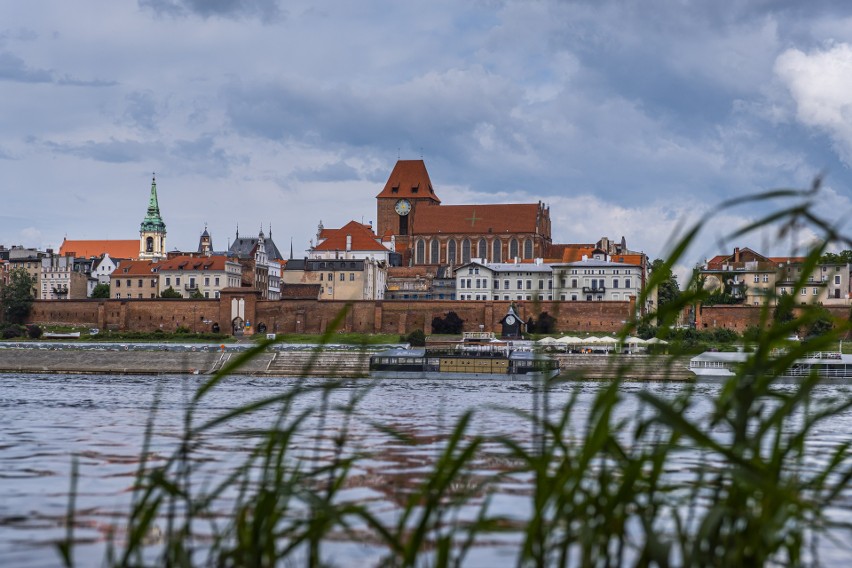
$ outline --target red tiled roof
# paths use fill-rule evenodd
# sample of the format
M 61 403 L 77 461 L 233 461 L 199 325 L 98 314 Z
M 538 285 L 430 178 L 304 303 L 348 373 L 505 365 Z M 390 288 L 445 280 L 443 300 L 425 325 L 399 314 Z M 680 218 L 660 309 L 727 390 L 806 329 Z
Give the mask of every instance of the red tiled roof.
M 440 203 L 439 199 L 434 193 L 430 179 L 423 160 L 398 160 L 392 171 L 384 188 L 376 197 L 417 198 L 428 198 Z
M 187 271 L 198 270 L 210 270 L 221 271 L 225 270 L 225 263 L 231 259 L 225 256 L 196 257 L 184 256 L 178 256 L 158 263 L 159 271 L 168 271 L 183 270 Z
M 346 242 L 346 237 L 351 235 L 351 250 L 356 251 L 389 251 L 379 241 L 377 237 L 368 226 L 355 221 L 351 221 L 339 229 L 324 229 L 321 234 L 326 238 L 322 243 L 316 246 L 313 250 L 318 251 L 343 251 L 347 249 Z
M 134 259 L 139 256 L 140 246 L 139 240 L 71 240 L 65 239 L 60 247 L 59 252 L 60 256 L 65 256 L 72 255 L 78 258 L 87 258 L 100 257 L 105 253 L 114 259 Z
M 574 262 L 581 261 L 584 256 L 591 257 L 596 247 L 594 244 L 579 244 L 577 245 L 564 245 L 561 262 Z
M 121 277 L 127 275 L 153 275 L 152 270 L 156 264 L 150 260 L 121 260 L 116 269 L 111 276 L 116 277 Z
M 540 209 L 540 204 L 493 204 L 489 205 L 445 205 L 437 207 L 424 207 L 417 210 L 412 229 L 412 234 L 421 235 L 442 233 L 453 234 L 463 233 L 478 234 L 492 233 L 496 234 L 511 233 L 535 233 Z

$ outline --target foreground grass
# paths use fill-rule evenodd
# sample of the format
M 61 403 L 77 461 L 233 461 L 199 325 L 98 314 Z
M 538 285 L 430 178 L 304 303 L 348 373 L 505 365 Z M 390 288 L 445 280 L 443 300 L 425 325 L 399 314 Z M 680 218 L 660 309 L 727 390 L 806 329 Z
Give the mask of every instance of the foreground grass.
M 698 395 L 688 389 L 677 398 L 641 391 L 641 412 L 618 412 L 625 400 L 620 379 L 602 387 L 583 413 L 577 407 L 579 389 L 560 408 L 553 408 L 549 394 L 554 382 L 533 385 L 531 411 L 514 413 L 526 426 L 517 433 L 489 436 L 472 427 L 473 413 L 464 414 L 437 439 L 419 441 L 391 425 L 358 414 L 359 404 L 370 389 L 336 381 L 299 382 L 256 403 L 199 418 L 196 411 L 219 382 L 269 345 L 264 340 L 230 363 L 195 392 L 186 409 L 183 434 L 173 455 L 150 463 L 148 449 L 156 423 L 156 411 L 151 413 L 123 539 L 112 539 L 104 564 L 112 566 L 326 566 L 345 561 L 328 552 L 334 541 L 367 542 L 382 551 L 379 566 L 462 566 L 474 548 L 511 532 L 517 547 L 517 566 L 745 566 L 818 564 L 818 542 L 830 531 L 849 542 L 852 530 L 826 513 L 852 490 L 852 443 L 826 447 L 808 446 L 813 430 L 829 428 L 836 416 L 852 411 L 848 396 L 817 403 L 812 396 L 818 377 L 809 377 L 792 389 L 775 390 L 773 380 L 808 349 L 829 349 L 849 332 L 849 321 L 837 321 L 833 330 L 780 356 L 772 353 L 796 328 L 807 326 L 817 316 L 802 308 L 792 321 L 777 320 L 766 307 L 760 335 L 749 360 L 718 392 L 709 415 L 697 413 Z M 353 473 L 362 462 L 381 457 L 381 449 L 364 448 L 349 433 L 354 420 L 373 420 L 373 428 L 402 445 L 426 444 L 433 457 L 395 498 L 391 510 L 376 510 L 345 497 L 345 490 L 359 484 Z M 222 428 L 253 442 L 245 459 L 218 483 L 205 483 L 195 473 L 196 456 L 206 439 L 215 438 Z M 766 220 L 810 221 L 830 242 L 840 237 L 809 212 L 814 191 L 791 191 L 763 195 L 762 199 L 793 200 L 791 207 L 768 215 Z M 523 521 L 496 513 L 489 507 L 492 488 L 507 475 L 524 482 Z M 74 566 L 75 479 L 72 475 L 67 538 L 58 547 L 65 566 Z M 696 285 L 659 316 L 663 326 L 705 293 Z M 696 226 L 674 247 L 668 263 L 679 263 L 701 226 Z M 477 462 L 487 449 L 505 464 L 499 471 L 484 472 Z M 689 467 L 671 472 L 670 467 L 686 451 L 701 456 Z M 822 248 L 808 256 L 798 288 L 802 287 Z M 252 421 L 259 411 L 274 409 L 272 424 Z M 312 343 L 339 342 L 340 335 L 330 331 Z M 626 337 L 645 321 L 634 321 L 621 332 Z M 347 315 L 343 311 L 329 329 L 334 330 Z M 661 370 L 673 362 L 660 355 Z M 148 544 L 154 532 L 158 535 L 156 547 Z M 334 415 L 334 428 L 325 428 Z

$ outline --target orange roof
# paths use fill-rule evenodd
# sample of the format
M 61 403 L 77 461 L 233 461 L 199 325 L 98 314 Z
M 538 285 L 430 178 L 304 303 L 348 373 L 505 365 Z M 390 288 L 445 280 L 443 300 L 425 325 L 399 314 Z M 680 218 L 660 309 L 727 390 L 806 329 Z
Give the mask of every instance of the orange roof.
M 576 262 L 582 260 L 583 256 L 591 257 L 595 249 L 595 245 L 584 244 L 582 245 L 565 245 L 562 252 L 562 262 Z
M 177 256 L 161 262 L 158 265 L 160 271 L 171 271 L 182 270 L 186 271 L 201 270 L 214 270 L 221 271 L 225 270 L 225 263 L 231 259 L 225 256 L 196 257 L 186 256 Z
M 440 201 L 435 194 L 423 160 L 398 160 L 392 171 L 384 188 L 376 197 L 417 198 L 429 198 L 440 204 Z
M 139 240 L 71 240 L 65 239 L 60 247 L 59 252 L 60 256 L 65 256 L 72 255 L 78 258 L 97 258 L 108 253 L 110 257 L 116 259 L 134 259 L 139 256 L 140 248 L 140 244 Z
M 118 265 L 116 269 L 111 276 L 118 277 L 126 275 L 153 275 L 152 271 L 155 265 L 154 261 L 148 260 L 123 260 Z
M 412 234 L 417 235 L 444 233 L 466 233 L 479 234 L 492 233 L 496 234 L 507 233 L 535 233 L 540 210 L 540 204 L 493 204 L 489 205 L 445 205 L 438 207 L 418 208 L 412 228 Z
M 347 250 L 347 236 L 351 236 L 351 250 L 358 251 L 379 251 L 388 252 L 388 249 L 379 242 L 379 239 L 368 226 L 355 221 L 351 221 L 339 229 L 324 229 L 320 235 L 326 239 L 312 250 L 319 251 L 343 251 Z

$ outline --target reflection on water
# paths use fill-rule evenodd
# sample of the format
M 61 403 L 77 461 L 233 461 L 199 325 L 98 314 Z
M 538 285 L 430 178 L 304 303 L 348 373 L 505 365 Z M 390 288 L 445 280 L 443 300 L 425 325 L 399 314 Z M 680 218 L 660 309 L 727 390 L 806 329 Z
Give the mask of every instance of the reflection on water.
M 129 507 L 146 426 L 152 415 L 153 401 L 158 400 L 148 458 L 149 465 L 160 463 L 176 449 L 183 431 L 184 412 L 204 377 L 13 375 L 0 375 L 0 558 L 9 566 L 56 566 L 59 558 L 52 545 L 65 537 L 72 456 L 77 456 L 79 472 L 75 518 L 75 559 L 80 566 L 100 565 L 108 538 L 122 539 L 122 524 Z M 447 434 L 466 411 L 476 409 L 469 434 L 506 435 L 533 440 L 530 422 L 517 417 L 516 411 L 532 412 L 537 403 L 530 384 L 522 382 L 388 380 L 374 384 L 346 425 L 334 411 L 324 420 L 312 414 L 293 445 L 294 454 L 312 462 L 335 459 L 334 439 L 348 426 L 347 452 L 367 455 L 350 474 L 340 498 L 364 504 L 382 521 L 393 522 L 398 509 L 441 452 Z M 459 490 L 479 489 L 480 482 L 502 474 L 491 486 L 490 507 L 510 524 L 522 524 L 530 509 L 528 474 L 516 472 L 517 465 L 499 444 L 486 443 L 469 475 L 458 478 Z M 244 460 L 253 447 L 251 430 L 271 426 L 279 413 L 274 407 L 207 433 L 194 456 L 197 480 L 210 484 L 221 481 Z M 296 379 L 235 377 L 220 383 L 197 407 L 196 424 L 252 401 L 273 396 L 292 386 Z M 805 467 L 819 467 L 828 451 L 847 441 L 852 425 L 852 414 L 846 413 L 815 430 Z M 470 566 L 510 564 L 517 558 L 518 535 L 508 532 L 479 543 L 469 559 Z M 559 385 L 548 397 L 547 405 L 556 413 L 572 394 L 578 396 L 575 416 L 580 424 L 590 410 L 590 402 L 605 383 L 583 382 Z M 335 543 L 337 563 L 366 564 L 378 562 L 383 552 L 366 539 L 353 543 L 352 534 Z M 626 402 L 618 410 L 626 417 L 645 412 L 633 395 L 643 389 L 673 397 L 689 386 L 677 383 L 625 383 L 621 389 Z M 683 452 L 667 467 L 673 478 L 705 458 L 697 452 Z M 353 380 L 331 394 L 330 409 L 346 403 L 366 382 Z M 825 542 L 822 561 L 846 557 L 850 549 L 844 543 Z M 321 403 L 319 391 L 297 399 L 289 414 Z M 819 387 L 817 399 L 848 395 L 842 386 Z M 837 515 L 847 519 L 852 503 L 849 492 L 836 501 Z M 718 385 L 704 384 L 694 386 L 704 400 L 718 393 Z M 400 440 L 376 428 L 376 423 L 393 428 L 409 440 Z M 689 412 L 697 416 L 712 410 L 707 401 Z M 471 516 L 486 496 L 475 493 Z M 221 514 L 226 516 L 231 495 L 222 500 Z M 156 529 L 149 537 L 152 543 L 157 541 Z

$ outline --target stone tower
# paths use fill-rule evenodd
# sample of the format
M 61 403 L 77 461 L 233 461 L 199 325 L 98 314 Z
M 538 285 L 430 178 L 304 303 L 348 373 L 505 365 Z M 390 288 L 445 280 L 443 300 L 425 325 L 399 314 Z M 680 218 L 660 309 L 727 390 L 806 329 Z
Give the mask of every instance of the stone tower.
M 146 215 L 141 224 L 140 229 L 140 248 L 139 259 L 146 260 L 160 260 L 166 258 L 166 227 L 161 217 L 158 203 L 156 181 L 155 176 L 152 180 L 149 203 Z

